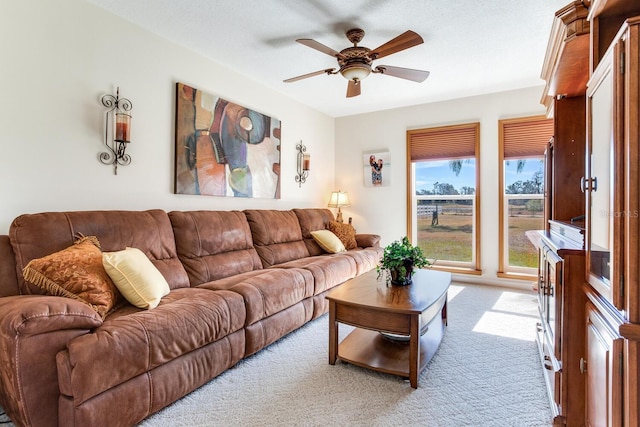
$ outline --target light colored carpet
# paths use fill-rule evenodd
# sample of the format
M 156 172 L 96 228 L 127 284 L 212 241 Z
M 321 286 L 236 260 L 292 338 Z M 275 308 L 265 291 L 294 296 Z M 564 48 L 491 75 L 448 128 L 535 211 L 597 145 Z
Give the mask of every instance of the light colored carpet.
M 324 315 L 244 361 L 199 389 L 144 421 L 140 427 L 191 426 L 480 426 L 550 426 L 551 416 L 534 338 L 537 309 L 535 294 L 484 286 L 453 284 L 449 294 L 448 327 L 439 351 L 419 377 L 419 389 L 412 389 L 407 381 L 398 377 L 378 373 L 341 362 L 334 366 L 328 365 L 328 316 Z M 351 328 L 340 326 L 340 335 L 345 336 Z
M 486 286 L 453 284 L 449 293 L 448 327 L 439 350 L 420 377 L 418 389 L 412 389 L 406 380 L 339 362 L 334 366 L 328 365 L 328 316 L 324 315 L 237 365 L 194 392 L 142 422 L 138 427 L 199 426 L 473 426 L 550 426 L 551 416 L 534 339 L 537 308 L 534 294 Z M 341 325 L 340 334 L 343 338 L 351 328 Z

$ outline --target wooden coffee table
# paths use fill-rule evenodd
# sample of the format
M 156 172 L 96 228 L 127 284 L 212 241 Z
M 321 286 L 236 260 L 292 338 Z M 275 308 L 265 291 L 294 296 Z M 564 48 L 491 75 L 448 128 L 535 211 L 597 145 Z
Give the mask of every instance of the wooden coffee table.
M 408 286 L 387 286 L 384 280 L 377 281 L 377 274 L 375 270 L 350 280 L 331 291 L 326 297 L 329 301 L 329 364 L 334 365 L 337 359 L 359 366 L 394 375 L 408 377 L 413 388 L 418 388 L 418 376 L 436 352 L 443 337 L 447 321 L 447 292 L 451 282 L 451 273 L 425 269 L 417 271 L 413 277 L 413 283 Z M 340 322 L 357 327 L 342 342 L 338 343 L 338 330 Z

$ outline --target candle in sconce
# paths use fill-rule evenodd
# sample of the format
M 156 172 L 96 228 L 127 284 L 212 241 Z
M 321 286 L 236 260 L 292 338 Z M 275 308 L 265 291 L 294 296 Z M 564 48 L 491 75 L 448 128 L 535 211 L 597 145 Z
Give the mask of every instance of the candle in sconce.
M 303 157 L 303 170 L 306 171 L 310 170 L 310 154 L 305 154 Z
M 131 116 L 127 114 L 121 113 L 117 113 L 115 122 L 115 140 L 119 141 L 123 141 L 130 142 L 130 122 Z

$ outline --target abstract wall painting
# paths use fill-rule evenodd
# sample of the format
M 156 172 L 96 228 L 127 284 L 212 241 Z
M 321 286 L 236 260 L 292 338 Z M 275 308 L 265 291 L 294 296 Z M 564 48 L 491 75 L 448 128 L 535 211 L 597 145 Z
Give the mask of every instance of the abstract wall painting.
M 390 151 L 381 151 L 383 152 L 367 153 L 363 153 L 363 169 L 364 183 L 365 187 L 377 187 L 390 186 L 391 182 L 391 170 Z
M 181 83 L 177 83 L 176 106 L 175 194 L 183 194 L 256 198 L 280 198 L 281 124 L 280 120 L 260 113 Z

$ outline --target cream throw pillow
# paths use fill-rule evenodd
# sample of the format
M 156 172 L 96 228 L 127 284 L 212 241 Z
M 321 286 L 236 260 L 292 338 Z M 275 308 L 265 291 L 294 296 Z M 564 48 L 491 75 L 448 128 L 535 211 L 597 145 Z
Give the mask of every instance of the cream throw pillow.
M 103 252 L 102 260 L 104 268 L 122 295 L 133 305 L 140 308 L 154 309 L 159 303 L 161 298 L 169 293 L 170 289 L 165 278 L 142 251 L 136 248 L 126 248 L 125 250 L 114 252 Z
M 344 245 L 340 239 L 332 232 L 328 230 L 318 230 L 316 231 L 311 231 L 311 234 L 314 240 L 326 251 L 330 253 L 335 253 L 342 252 L 346 251 Z

